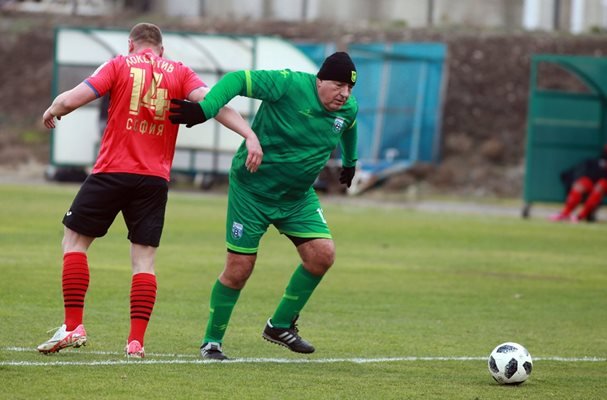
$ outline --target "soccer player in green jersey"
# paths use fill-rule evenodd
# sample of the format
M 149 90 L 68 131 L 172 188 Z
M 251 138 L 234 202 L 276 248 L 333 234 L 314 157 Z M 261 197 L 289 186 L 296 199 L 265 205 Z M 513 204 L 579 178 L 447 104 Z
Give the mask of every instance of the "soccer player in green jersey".
M 250 70 L 228 73 L 217 83 L 200 103 L 173 99 L 169 118 L 172 122 L 192 126 L 215 116 L 222 106 L 238 95 L 262 100 L 252 126 L 258 137 L 264 154 L 262 163 L 254 174 L 244 168 L 248 149 L 242 144 L 233 158 L 230 174 L 226 228 L 227 257 L 225 267 L 213 287 L 210 302 L 210 315 L 201 349 L 202 358 L 221 360 L 226 359 L 222 349 L 222 344 L 232 311 L 254 267 L 260 240 L 271 223 L 292 241 L 301 258 L 274 313 L 267 322 L 262 335 L 266 340 L 282 345 L 297 353 L 311 353 L 315 350 L 312 345 L 300 337 L 295 323 L 302 309 L 321 280 L 335 260 L 335 247 L 317 195 L 312 186 L 337 144 L 341 145 L 343 166 L 339 181 L 349 187 L 354 176 L 357 157 L 357 136 L 356 117 L 359 105 L 351 94 L 357 78 L 354 64 L 346 52 L 337 52 L 326 58 L 317 75 L 289 70 Z

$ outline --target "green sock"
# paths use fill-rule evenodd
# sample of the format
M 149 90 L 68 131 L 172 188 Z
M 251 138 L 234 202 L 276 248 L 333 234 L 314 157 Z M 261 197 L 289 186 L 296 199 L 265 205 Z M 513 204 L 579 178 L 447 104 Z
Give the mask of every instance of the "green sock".
M 210 313 L 203 343 L 212 342 L 222 343 L 233 309 L 239 297 L 241 290 L 233 289 L 226 286 L 217 280 L 211 292 L 210 305 Z
M 289 328 L 293 320 L 300 312 L 321 280 L 323 276 L 315 276 L 303 268 L 303 265 L 300 264 L 293 274 L 287 287 L 280 303 L 271 319 L 272 325 L 279 328 Z

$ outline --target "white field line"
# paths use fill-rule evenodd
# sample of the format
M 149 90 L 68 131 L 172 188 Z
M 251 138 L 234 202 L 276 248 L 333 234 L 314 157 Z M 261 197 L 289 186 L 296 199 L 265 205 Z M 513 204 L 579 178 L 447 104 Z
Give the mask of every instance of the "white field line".
M 200 359 L 195 355 L 148 353 L 146 359 L 128 360 L 130 359 L 116 360 L 68 361 L 18 361 L 6 360 L 0 361 L 0 366 L 103 366 L 137 364 L 202 364 L 217 363 L 217 361 Z M 311 359 L 307 358 L 301 359 L 279 358 L 239 358 L 223 361 L 222 364 L 270 363 L 279 364 L 318 364 L 341 363 L 353 363 L 357 364 L 399 362 L 432 361 L 486 361 L 488 357 L 440 357 L 424 357 L 409 356 L 403 357 L 355 358 L 327 358 Z M 534 361 L 582 362 L 607 362 L 607 358 L 589 357 L 534 357 Z M 124 353 L 114 352 L 86 351 L 86 354 L 92 354 L 110 356 L 124 356 Z M 9 347 L 2 350 L 10 352 L 36 352 L 29 348 Z M 153 359 L 158 357 L 166 359 Z

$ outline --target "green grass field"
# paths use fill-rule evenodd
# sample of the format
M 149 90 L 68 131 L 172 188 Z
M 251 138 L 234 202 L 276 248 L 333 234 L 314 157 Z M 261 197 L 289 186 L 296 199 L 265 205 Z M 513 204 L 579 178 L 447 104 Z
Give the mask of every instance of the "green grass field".
M 298 260 L 291 243 L 272 228 L 264 238 L 255 271 L 239 300 L 223 345 L 232 362 L 208 363 L 199 359 L 198 349 L 208 314 L 208 297 L 212 285 L 223 266 L 225 196 L 171 191 L 164 234 L 157 261 L 159 289 L 155 311 L 146 336 L 146 359 L 127 362 L 122 353 L 127 335 L 130 279 L 129 245 L 120 215 L 107 236 L 95 242 L 89 253 L 91 280 L 84 317 L 90 343 L 85 347 L 49 356 L 38 355 L 34 347 L 52 335 L 45 332 L 62 324 L 63 313 L 60 282 L 62 226 L 60 220 L 77 190 L 76 186 L 1 185 L 0 190 L 0 398 L 13 399 L 135 399 L 481 399 L 606 399 L 607 395 L 607 266 L 605 259 L 607 227 L 604 223 L 572 225 L 509 217 L 419 212 L 396 208 L 343 205 L 324 199 L 324 209 L 337 245 L 337 262 L 314 294 L 300 318 L 300 333 L 317 347 L 311 356 L 298 355 L 261 339 L 262 326 L 273 311 Z M 499 386 L 488 374 L 486 358 L 496 345 L 509 340 L 526 345 L 535 360 L 531 378 L 521 386 Z

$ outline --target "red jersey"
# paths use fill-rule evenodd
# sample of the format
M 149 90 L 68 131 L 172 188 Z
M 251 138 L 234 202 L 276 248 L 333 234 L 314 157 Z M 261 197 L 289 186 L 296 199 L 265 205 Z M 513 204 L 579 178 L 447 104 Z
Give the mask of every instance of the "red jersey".
M 128 173 L 157 176 L 169 180 L 179 125 L 172 124 L 167 118 L 171 98 L 185 99 L 195 89 L 206 86 L 191 69 L 178 62 L 171 61 L 155 55 L 150 48 L 142 51 L 125 56 L 120 55 L 99 67 L 85 82 L 95 91 L 98 97 L 110 93 L 110 106 L 108 112 L 108 123 L 103 135 L 98 156 L 92 173 Z

